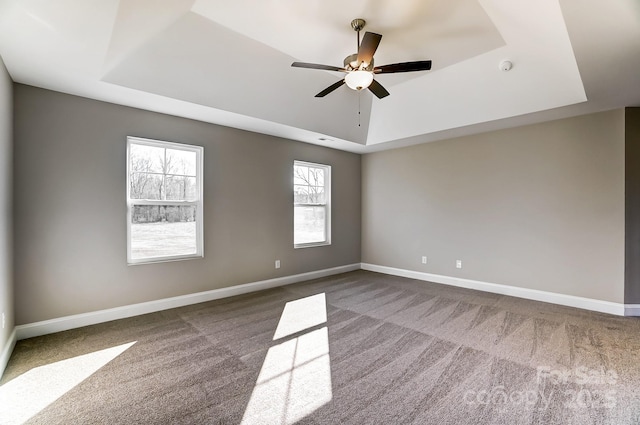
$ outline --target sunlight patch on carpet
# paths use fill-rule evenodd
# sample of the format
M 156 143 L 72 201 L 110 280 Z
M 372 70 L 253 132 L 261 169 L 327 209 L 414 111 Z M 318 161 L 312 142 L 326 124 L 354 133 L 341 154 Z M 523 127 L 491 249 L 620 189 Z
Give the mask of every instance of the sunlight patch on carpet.
M 128 343 L 34 368 L 7 383 L 0 387 L 0 416 L 2 424 L 21 424 L 34 416 L 121 354 L 138 341 Z
M 242 420 L 242 425 L 255 424 L 292 424 L 314 412 L 332 399 L 331 367 L 329 349 L 328 328 L 325 326 L 273 346 L 268 350 L 264 362 Z M 280 320 L 273 340 L 289 336 L 326 322 L 326 301 L 324 293 L 287 303 Z
M 281 316 L 273 338 L 275 340 L 288 336 L 326 322 L 327 318 L 326 307 L 326 298 L 324 293 L 322 293 L 293 301 L 287 302 Z

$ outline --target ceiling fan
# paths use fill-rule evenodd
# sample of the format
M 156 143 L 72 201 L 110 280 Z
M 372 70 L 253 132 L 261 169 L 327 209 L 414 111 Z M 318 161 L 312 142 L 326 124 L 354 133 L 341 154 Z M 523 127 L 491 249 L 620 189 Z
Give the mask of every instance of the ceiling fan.
M 345 78 L 337 82 L 318 93 L 314 97 L 323 97 L 345 84 L 352 89 L 357 90 L 368 89 L 376 96 L 381 99 L 389 95 L 388 91 L 374 79 L 374 74 L 409 72 L 431 70 L 431 60 L 397 63 L 375 67 L 373 57 L 383 35 L 366 31 L 360 43 L 360 32 L 364 27 L 366 22 L 362 19 L 355 19 L 351 22 L 351 26 L 357 33 L 358 48 L 357 53 L 347 56 L 344 60 L 344 67 L 298 62 L 291 63 L 293 67 L 327 70 L 347 73 Z

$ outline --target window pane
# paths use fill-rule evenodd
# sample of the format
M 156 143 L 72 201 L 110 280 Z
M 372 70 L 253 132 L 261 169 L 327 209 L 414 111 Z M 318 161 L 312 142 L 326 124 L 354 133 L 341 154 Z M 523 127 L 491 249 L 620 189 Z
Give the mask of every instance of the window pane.
M 323 187 L 318 187 L 313 186 L 309 187 L 309 203 L 322 204 L 326 203 L 325 202 L 325 192 Z
M 308 167 L 304 166 L 296 165 L 294 165 L 294 184 L 297 185 L 307 185 L 308 183 Z
M 137 205 L 132 207 L 131 220 L 131 259 L 141 259 L 157 257 L 189 255 L 197 254 L 196 222 L 196 206 L 143 206 Z
M 130 144 L 130 172 L 150 172 L 161 173 L 163 170 L 164 154 L 165 148 L 136 144 Z
M 325 232 L 325 206 L 319 206 L 310 207 L 306 206 L 296 206 L 294 209 L 294 244 L 317 243 L 326 241 Z
M 196 177 L 170 176 L 166 176 L 166 200 L 182 200 L 193 201 L 197 199 Z
M 181 150 L 167 149 L 166 153 L 167 157 L 167 166 L 166 173 L 192 176 L 196 176 L 196 153 L 194 152 Z
M 130 199 L 143 199 L 158 200 L 162 199 L 163 193 L 163 182 L 162 175 L 155 174 L 141 173 L 130 173 Z
M 315 168 L 309 168 L 309 183 L 310 185 L 319 186 L 324 186 L 324 171 L 323 169 Z
M 307 186 L 295 185 L 294 188 L 294 203 L 309 203 L 309 197 L 308 188 Z

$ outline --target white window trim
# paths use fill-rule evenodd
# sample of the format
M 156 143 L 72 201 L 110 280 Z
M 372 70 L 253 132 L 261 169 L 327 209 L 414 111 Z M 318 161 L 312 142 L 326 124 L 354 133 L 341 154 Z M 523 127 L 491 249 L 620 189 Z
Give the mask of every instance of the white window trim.
M 321 242 L 316 242 L 296 244 L 294 242 L 294 249 L 315 247 L 331 245 L 331 198 L 332 200 L 331 191 L 332 186 L 331 181 L 331 166 L 326 164 L 322 164 L 303 161 L 298 160 L 294 160 L 294 167 L 298 165 L 310 167 L 321 168 L 325 170 L 324 183 L 324 189 L 326 197 L 326 204 L 298 203 L 294 202 L 294 216 L 295 214 L 295 208 L 299 206 L 325 206 L 325 240 Z M 293 187 L 291 191 L 293 194 Z
M 127 222 L 127 261 L 129 265 L 134 265 L 166 262 L 202 258 L 204 257 L 204 234 L 203 229 L 204 225 L 203 206 L 203 147 L 199 146 L 143 138 L 132 136 L 127 136 L 126 159 L 126 189 L 127 211 L 126 224 Z M 156 147 L 188 151 L 196 153 L 196 178 L 198 186 L 199 198 L 197 201 L 155 200 L 130 199 L 130 148 L 131 144 L 138 144 Z M 133 205 L 183 206 L 196 205 L 196 253 L 191 255 L 166 256 L 143 259 L 133 259 L 131 255 L 131 213 Z

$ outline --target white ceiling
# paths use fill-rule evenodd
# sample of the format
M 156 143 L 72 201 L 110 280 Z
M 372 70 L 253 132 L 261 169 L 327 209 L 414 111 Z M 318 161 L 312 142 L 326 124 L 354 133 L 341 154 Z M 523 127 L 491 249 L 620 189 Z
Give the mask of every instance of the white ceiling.
M 640 106 L 640 2 L 636 0 L 367 0 L 233 0 L 0 0 L 0 53 L 14 81 L 91 98 L 362 153 L 627 106 Z M 392 93 L 384 99 L 343 87 L 321 99 L 313 95 L 342 78 L 342 73 L 290 67 L 293 60 L 341 66 L 344 57 L 357 51 L 356 33 L 349 27 L 353 18 L 365 18 L 367 30 L 384 35 L 375 57 L 376 65 L 427 59 L 433 60 L 433 70 L 426 72 L 376 75 L 376 79 Z M 513 61 L 513 70 L 506 72 L 499 70 L 501 60 Z

